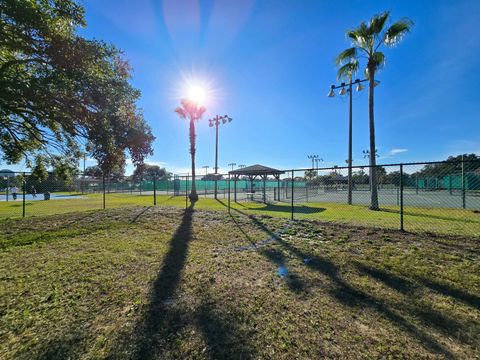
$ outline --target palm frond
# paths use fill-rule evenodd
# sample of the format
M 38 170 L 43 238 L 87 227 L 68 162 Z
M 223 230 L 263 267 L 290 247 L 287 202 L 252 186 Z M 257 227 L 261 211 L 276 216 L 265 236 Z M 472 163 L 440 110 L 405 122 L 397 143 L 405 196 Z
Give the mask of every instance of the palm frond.
M 336 57 L 335 62 L 337 66 L 345 64 L 351 62 L 351 60 L 356 58 L 357 54 L 357 51 L 356 47 L 352 47 L 343 51 Z
M 390 26 L 385 33 L 383 43 L 388 46 L 394 46 L 400 42 L 405 34 L 409 33 L 413 25 L 413 21 L 407 18 L 404 18 L 399 20 Z
M 390 11 L 386 11 L 384 12 L 373 16 L 369 22 L 369 29 L 371 34 L 375 36 L 377 36 L 382 32 L 386 22 L 390 16 Z
M 337 78 L 340 80 L 344 79 L 345 80 L 350 80 L 357 72 L 359 68 L 359 64 L 358 60 L 354 59 L 353 58 L 351 62 L 346 63 L 339 68 L 337 72 Z
M 205 112 L 206 112 L 206 108 L 203 106 L 199 107 L 197 107 L 196 110 L 195 116 L 195 120 L 200 120 Z
M 370 30 L 368 25 L 364 22 L 363 22 L 355 29 L 347 31 L 347 37 L 351 40 L 353 45 L 364 51 L 367 55 L 371 50 L 373 46 L 374 37 Z
M 181 118 L 185 119 L 187 115 L 185 109 L 184 109 L 181 107 L 177 107 L 175 110 L 175 111 Z
M 375 64 L 375 68 L 378 69 L 382 68 L 385 64 L 385 56 L 382 52 L 378 52 L 373 53 L 371 57 L 372 60 Z

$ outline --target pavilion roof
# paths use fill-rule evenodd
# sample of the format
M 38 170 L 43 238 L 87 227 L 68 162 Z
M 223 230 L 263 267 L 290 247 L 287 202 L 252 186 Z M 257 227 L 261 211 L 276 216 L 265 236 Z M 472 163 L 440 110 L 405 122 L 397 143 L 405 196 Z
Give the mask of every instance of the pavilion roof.
M 235 175 L 255 176 L 256 175 L 278 175 L 283 174 L 286 172 L 284 171 L 272 168 L 258 164 L 253 165 L 245 167 L 230 171 L 229 173 Z

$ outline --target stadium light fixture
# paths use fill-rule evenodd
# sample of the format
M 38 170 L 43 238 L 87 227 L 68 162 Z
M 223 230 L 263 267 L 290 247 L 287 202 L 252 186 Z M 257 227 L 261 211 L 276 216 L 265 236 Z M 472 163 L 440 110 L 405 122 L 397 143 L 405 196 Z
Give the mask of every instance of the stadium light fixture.
M 330 91 L 329 91 L 327 96 L 330 97 L 335 97 L 335 93 L 334 88 L 335 90 L 335 85 L 331 85 Z
M 356 87 L 356 91 L 359 92 L 363 90 L 364 88 L 364 86 L 360 83 L 360 79 L 356 79 L 355 82 L 357 84 Z
M 353 82 L 351 77 L 349 83 L 342 83 L 339 85 L 331 85 L 330 90 L 327 96 L 330 97 L 335 97 L 334 91 L 340 88 L 339 95 L 349 94 L 349 128 L 348 151 L 348 204 L 351 205 L 352 203 L 353 177 L 352 179 L 352 107 L 352 97 L 353 93 L 352 90 L 354 83 L 356 86 L 356 91 L 358 92 L 364 89 L 363 82 L 370 81 L 367 79 L 357 79 Z M 373 86 L 376 86 L 380 83 L 376 80 Z
M 215 175 L 219 174 L 218 173 L 218 129 L 220 124 L 224 124 L 229 123 L 234 120 L 227 115 L 221 116 L 216 115 L 213 119 L 209 119 L 209 127 L 215 127 L 216 132 L 215 151 Z M 214 190 L 215 199 L 217 199 L 217 176 L 215 176 L 215 192 Z

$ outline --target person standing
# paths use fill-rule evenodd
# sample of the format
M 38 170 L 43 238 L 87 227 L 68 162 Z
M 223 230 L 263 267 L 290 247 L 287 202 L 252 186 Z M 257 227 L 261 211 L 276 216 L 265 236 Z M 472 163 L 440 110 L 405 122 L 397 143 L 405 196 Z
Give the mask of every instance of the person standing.
M 12 186 L 11 191 L 13 200 L 16 200 L 17 198 L 18 188 L 16 186 Z
M 31 190 L 32 198 L 35 199 L 36 197 L 37 191 L 36 193 L 36 189 L 33 185 L 31 188 Z

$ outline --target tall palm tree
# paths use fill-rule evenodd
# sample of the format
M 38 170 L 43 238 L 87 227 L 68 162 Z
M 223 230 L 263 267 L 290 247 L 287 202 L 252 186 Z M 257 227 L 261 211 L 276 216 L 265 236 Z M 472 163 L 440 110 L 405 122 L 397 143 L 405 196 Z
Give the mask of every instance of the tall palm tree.
M 196 202 L 198 199 L 198 195 L 196 191 L 195 176 L 195 158 L 196 146 L 195 121 L 199 121 L 202 117 L 206 110 L 205 106 L 200 106 L 195 102 L 190 100 L 183 99 L 181 102 L 181 106 L 176 108 L 175 111 L 182 119 L 189 119 L 189 128 L 190 150 L 191 157 L 192 175 L 192 180 L 191 191 L 189 197 L 191 202 Z
M 368 23 L 362 22 L 357 28 L 347 31 L 347 36 L 352 43 L 352 47 L 345 50 L 339 54 L 336 60 L 337 65 L 342 67 L 347 64 L 357 61 L 362 58 L 366 59 L 366 63 L 365 73 L 369 81 L 369 113 L 370 147 L 370 154 L 375 154 L 375 148 L 374 97 L 375 77 L 375 73 L 385 65 L 385 54 L 378 49 L 383 45 L 389 47 L 394 46 L 400 42 L 405 34 L 411 30 L 413 23 L 410 19 L 404 18 L 399 20 L 388 27 L 385 26 L 390 17 L 389 11 L 373 16 Z M 370 173 L 371 195 L 371 200 L 370 209 L 375 210 L 379 210 L 378 199 L 376 165 L 376 156 L 370 156 L 370 163 L 371 169 Z

